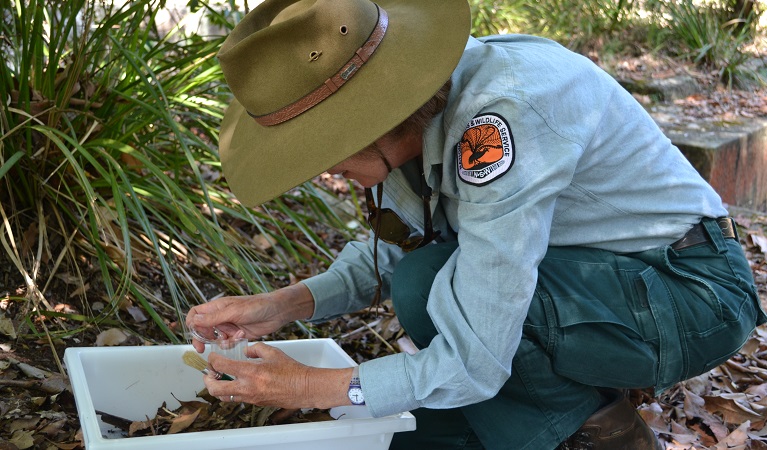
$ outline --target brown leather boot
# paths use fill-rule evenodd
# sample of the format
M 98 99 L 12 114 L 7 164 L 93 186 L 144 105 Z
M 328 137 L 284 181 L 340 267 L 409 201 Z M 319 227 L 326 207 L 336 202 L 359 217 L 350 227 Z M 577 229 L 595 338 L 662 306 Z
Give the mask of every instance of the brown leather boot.
M 621 392 L 616 390 L 606 390 L 601 393 L 607 398 L 604 406 L 599 409 L 571 436 L 556 449 L 558 450 L 663 450 L 661 445 L 654 433 L 637 412 L 635 408 Z

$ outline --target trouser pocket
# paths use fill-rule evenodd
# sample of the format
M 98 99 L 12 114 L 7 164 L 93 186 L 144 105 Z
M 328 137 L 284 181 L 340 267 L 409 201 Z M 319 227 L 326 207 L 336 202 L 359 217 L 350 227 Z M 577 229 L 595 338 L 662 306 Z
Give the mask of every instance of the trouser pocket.
M 539 281 L 525 325 L 525 333 L 540 343 L 552 357 L 554 371 L 588 385 L 631 388 L 655 386 L 657 393 L 680 381 L 705 372 L 723 362 L 739 350 L 757 324 L 764 322 L 765 317 L 760 308 L 747 261 L 737 240 L 722 240 L 720 247 L 704 244 L 676 252 L 667 247 L 629 255 L 617 255 L 599 250 L 576 248 L 551 248 L 539 267 Z
M 550 248 L 539 268 L 539 280 L 525 326 L 526 334 L 540 343 L 551 356 L 553 369 L 558 374 L 587 385 L 623 388 L 649 387 L 655 384 L 657 371 L 656 345 L 651 341 L 657 338 L 649 307 L 639 296 L 633 281 L 639 272 L 647 266 L 639 261 L 620 257 L 605 251 L 581 248 Z
M 764 319 L 753 284 L 750 269 L 738 241 L 721 239 L 718 245 L 704 244 L 677 252 L 669 248 L 653 250 L 637 256 L 653 266 L 640 273 L 659 336 L 659 367 L 657 391 L 662 391 L 679 381 L 704 373 L 722 363 L 738 351 L 758 323 L 762 323 Z

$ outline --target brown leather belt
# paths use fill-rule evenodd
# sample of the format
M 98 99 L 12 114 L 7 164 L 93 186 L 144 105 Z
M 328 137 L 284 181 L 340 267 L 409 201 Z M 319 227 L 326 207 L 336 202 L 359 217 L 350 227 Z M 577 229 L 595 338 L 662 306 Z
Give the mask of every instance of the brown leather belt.
M 709 236 L 703 224 L 699 223 L 694 226 L 680 239 L 672 244 L 671 247 L 675 250 L 679 250 L 710 241 Z M 735 224 L 732 218 L 727 217 L 717 218 L 716 220 L 722 232 L 724 238 L 736 239 L 737 237 L 735 229 Z

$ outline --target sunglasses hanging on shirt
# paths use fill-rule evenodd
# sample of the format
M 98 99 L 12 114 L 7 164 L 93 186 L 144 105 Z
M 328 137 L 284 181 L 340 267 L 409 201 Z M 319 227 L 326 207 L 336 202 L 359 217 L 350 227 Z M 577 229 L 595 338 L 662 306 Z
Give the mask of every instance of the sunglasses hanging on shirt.
M 441 232 L 433 230 L 430 201 L 432 191 L 424 179 L 423 169 L 421 167 L 421 196 L 423 204 L 424 218 L 424 235 L 419 234 L 411 236 L 411 229 L 391 208 L 378 208 L 374 202 L 371 188 L 365 188 L 366 205 L 368 210 L 368 224 L 375 233 L 376 238 L 380 239 L 387 243 L 396 245 L 406 252 L 420 248 L 435 240 Z M 382 202 L 383 182 L 377 186 L 377 202 L 379 206 Z
M 419 168 L 421 176 L 421 195 L 424 212 L 424 235 L 411 235 L 409 226 L 392 210 L 388 208 L 379 209 L 374 201 L 371 188 L 365 188 L 366 205 L 368 210 L 368 223 L 374 232 L 374 267 L 377 284 L 376 290 L 370 308 L 376 307 L 381 301 L 382 281 L 378 268 L 378 240 L 399 246 L 403 251 L 408 252 L 423 247 L 434 240 L 440 235 L 440 231 L 433 231 L 430 201 L 432 191 L 426 182 L 422 164 L 419 159 Z M 383 181 L 377 185 L 377 204 L 382 205 L 383 187 Z

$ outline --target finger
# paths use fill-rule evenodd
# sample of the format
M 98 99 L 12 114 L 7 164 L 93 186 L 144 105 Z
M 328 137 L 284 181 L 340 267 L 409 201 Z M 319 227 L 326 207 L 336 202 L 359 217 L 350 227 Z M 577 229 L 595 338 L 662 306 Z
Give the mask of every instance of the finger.
M 237 325 L 227 322 L 218 322 L 215 326 L 216 331 L 217 329 L 218 334 L 215 339 L 229 339 L 233 337 L 236 333 L 240 331 L 240 329 Z
M 268 349 L 262 349 L 262 347 L 267 347 L 269 346 L 261 342 L 257 342 L 245 349 L 245 355 L 249 358 L 262 358 L 261 354 L 268 353 Z
M 215 328 L 204 328 L 190 327 L 188 335 L 192 338 L 193 343 L 196 341 L 202 344 L 207 344 L 212 342 L 220 338 L 220 332 Z
M 205 344 L 196 339 L 192 339 L 192 344 L 195 349 L 198 353 L 203 353 L 205 350 Z
M 209 366 L 214 370 L 218 372 L 224 373 L 236 378 L 236 374 L 240 371 L 239 365 L 243 362 L 233 360 L 221 355 L 215 353 L 211 353 L 208 358 Z
M 189 310 L 186 317 L 186 321 L 187 325 L 190 325 L 194 319 L 195 316 L 200 313 L 200 308 L 199 306 L 194 306 Z
M 217 325 L 217 329 L 219 333 L 216 340 L 221 340 L 225 341 L 244 338 L 246 333 L 237 326 L 231 324 L 225 323 Z
M 202 378 L 207 390 L 210 395 L 220 398 L 227 397 L 233 393 L 234 381 L 221 381 L 215 378 L 213 374 L 209 374 Z
M 193 328 L 204 337 L 212 340 L 219 339 L 228 339 L 236 335 L 241 330 L 237 323 L 241 315 L 234 306 L 227 309 L 204 314 L 198 314 L 193 317 L 190 327 Z
M 269 354 L 269 350 L 270 346 L 261 342 L 256 342 L 255 344 L 248 346 L 245 350 L 245 356 L 251 359 L 262 358 L 261 354 Z M 265 349 L 261 347 L 269 347 Z
M 203 328 L 211 329 L 217 325 L 218 325 L 220 321 L 218 317 L 218 313 L 214 311 L 204 313 L 198 313 L 191 317 L 190 320 L 191 321 L 190 326 L 198 329 Z
M 249 358 L 254 358 L 271 359 L 277 357 L 282 351 L 274 347 L 267 344 L 261 342 L 257 342 L 246 349 L 246 356 Z
M 193 307 L 194 314 L 190 318 L 191 325 L 211 328 L 222 322 L 229 322 L 233 314 L 235 315 L 239 313 L 233 310 L 233 306 L 236 302 L 236 299 L 231 297 L 223 297 L 204 304 Z
M 193 306 L 189 311 L 187 315 L 186 321 L 189 326 L 194 325 L 195 321 L 200 320 L 197 316 L 204 316 L 209 313 L 213 312 L 218 309 L 216 305 L 212 302 Z

